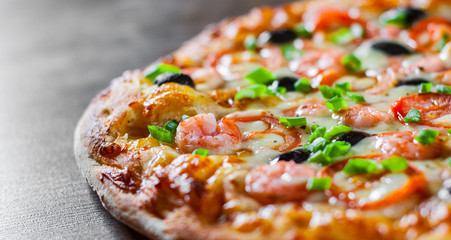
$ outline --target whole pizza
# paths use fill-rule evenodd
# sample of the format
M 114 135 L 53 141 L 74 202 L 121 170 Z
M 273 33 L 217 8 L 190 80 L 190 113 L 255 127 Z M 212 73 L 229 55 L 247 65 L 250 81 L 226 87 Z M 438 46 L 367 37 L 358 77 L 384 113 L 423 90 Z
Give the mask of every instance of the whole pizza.
M 79 166 L 104 205 L 115 217 L 147 236 L 157 239 L 451 239 L 451 108 L 451 2 L 447 0 L 314 0 L 295 2 L 283 6 L 255 8 L 247 15 L 225 20 L 206 29 L 175 52 L 158 60 L 145 69 L 126 72 L 93 100 L 78 124 L 75 134 L 75 150 Z

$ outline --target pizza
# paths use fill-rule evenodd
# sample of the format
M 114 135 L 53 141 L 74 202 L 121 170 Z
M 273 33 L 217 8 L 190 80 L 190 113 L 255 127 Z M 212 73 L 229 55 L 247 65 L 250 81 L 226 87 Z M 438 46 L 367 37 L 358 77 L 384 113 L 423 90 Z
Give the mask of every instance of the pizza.
M 451 22 L 451 2 L 444 0 L 314 0 L 295 2 L 277 7 L 254 8 L 248 15 L 228 19 L 209 27 L 170 55 L 160 58 L 145 69 L 127 71 L 93 99 L 80 121 L 75 132 L 75 152 L 79 166 L 105 207 L 114 216 L 138 231 L 153 239 L 451 239 Z

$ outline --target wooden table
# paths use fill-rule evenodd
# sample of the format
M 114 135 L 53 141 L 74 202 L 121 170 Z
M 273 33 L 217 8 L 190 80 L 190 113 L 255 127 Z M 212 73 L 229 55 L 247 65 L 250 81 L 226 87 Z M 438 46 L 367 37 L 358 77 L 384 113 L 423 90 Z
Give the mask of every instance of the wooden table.
M 103 208 L 96 195 L 83 178 L 75 162 L 73 151 L 73 130 L 81 114 L 95 94 L 108 86 L 109 82 L 127 69 L 140 68 L 175 49 L 184 41 L 195 35 L 207 24 L 218 21 L 225 17 L 243 14 L 253 7 L 264 4 L 279 4 L 287 1 L 267 0 L 99 0 L 94 1 L 86 0 L 73 1 L 69 0 L 0 0 L 0 206 L 0 239 L 144 239 L 139 234 L 117 221 Z

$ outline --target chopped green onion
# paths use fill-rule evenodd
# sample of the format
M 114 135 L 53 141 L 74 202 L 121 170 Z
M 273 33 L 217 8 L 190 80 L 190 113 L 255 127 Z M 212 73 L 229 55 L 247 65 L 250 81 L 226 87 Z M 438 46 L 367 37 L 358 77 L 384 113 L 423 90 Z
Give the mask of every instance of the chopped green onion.
M 298 35 L 296 36 L 299 36 L 301 38 L 311 38 L 313 34 L 312 32 L 306 29 L 304 25 L 300 24 L 302 25 L 299 25 L 292 30 Z
M 374 173 L 378 171 L 379 171 L 379 165 L 376 161 L 372 160 L 357 158 L 353 159 L 350 159 L 345 166 L 343 170 L 344 173 L 349 174 L 357 174 Z
M 203 149 L 199 148 L 201 149 L 197 149 L 191 153 L 194 155 L 203 156 L 207 156 L 209 151 L 208 149 Z
M 308 162 L 311 162 L 320 164 L 324 166 L 330 164 L 332 161 L 328 156 L 324 155 L 322 151 L 318 151 L 308 157 Z
M 331 142 L 322 137 L 317 137 L 312 143 L 305 146 L 309 151 L 314 153 L 322 150 Z
M 347 92 L 346 94 L 353 102 L 358 103 L 365 103 L 366 101 L 362 94 L 355 92 Z
M 305 126 L 307 123 L 306 117 L 286 117 L 280 116 L 279 119 L 280 123 L 281 123 L 288 127 L 303 126 Z
M 180 73 L 181 71 L 181 69 L 173 65 L 161 63 L 153 67 L 148 74 L 145 75 L 145 78 L 149 80 L 154 81 L 157 76 L 163 73 L 167 72 Z
M 254 84 L 258 83 L 261 84 L 265 84 L 271 82 L 276 79 L 276 76 L 270 71 L 265 68 L 261 67 L 259 67 L 257 68 L 244 76 L 244 77 L 249 83 Z
M 440 51 L 443 49 L 450 39 L 449 40 L 449 35 L 445 33 L 446 34 L 443 34 L 441 38 L 439 43 L 437 44 L 436 48 L 439 52 Z
M 439 132 L 431 129 L 424 129 L 420 131 L 414 139 L 420 143 L 426 145 L 433 143 L 437 136 L 438 136 Z
M 387 159 L 381 161 L 381 163 L 384 168 L 384 169 L 388 170 L 392 172 L 399 172 L 405 170 L 408 166 L 407 160 L 405 158 L 401 157 L 391 157 Z
M 263 96 L 268 92 L 267 87 L 266 85 L 262 84 L 252 84 L 242 89 L 235 95 L 235 99 L 236 101 L 240 100 L 244 98 L 248 98 L 253 99 L 259 98 Z
M 309 142 L 311 143 L 316 139 L 320 137 L 324 137 L 326 131 L 326 127 L 317 127 L 314 131 L 309 138 Z
M 168 130 L 173 134 L 175 133 L 179 123 L 177 120 L 171 120 L 165 123 L 167 124 L 164 125 L 164 129 Z
M 329 144 L 324 148 L 323 153 L 327 156 L 331 158 L 335 158 L 336 157 L 341 156 L 347 153 L 351 147 L 351 144 L 347 142 L 343 141 L 337 141 Z
M 339 135 L 346 133 L 352 130 L 352 128 L 344 125 L 338 125 L 331 128 L 331 129 L 327 131 L 324 137 L 326 139 L 331 140 L 338 136 Z
M 191 117 L 188 115 L 182 115 L 181 120 L 185 120 Z
M 326 85 L 321 85 L 320 84 L 319 89 L 323 97 L 329 99 L 340 95 L 340 91 L 330 87 Z
M 255 51 L 257 47 L 257 40 L 255 36 L 253 35 L 249 35 L 245 38 L 244 43 L 244 45 L 246 49 L 251 51 Z
M 304 78 L 299 79 L 294 83 L 294 87 L 296 91 L 304 93 L 307 93 L 311 91 L 312 89 L 309 79 L 304 77 Z
M 451 129 L 447 130 L 447 133 L 450 134 L 451 134 Z
M 282 46 L 281 49 L 283 55 L 286 59 L 290 60 L 298 58 L 303 55 L 303 51 L 299 49 L 298 49 L 292 44 L 286 44 Z
M 445 160 L 450 167 L 451 167 L 451 157 L 449 157 Z
M 408 17 L 407 13 L 405 9 L 400 8 L 398 9 L 390 10 L 382 14 L 379 19 L 381 23 L 385 25 L 386 24 L 397 25 L 403 27 L 408 27 L 409 25 Z
M 438 93 L 442 93 L 451 94 L 451 88 L 450 86 L 442 85 L 438 85 L 436 86 L 436 90 Z
M 406 114 L 406 116 L 404 118 L 404 122 L 409 123 L 417 123 L 421 122 L 421 117 L 420 113 L 417 109 L 413 108 Z
M 341 61 L 345 68 L 350 72 L 358 72 L 361 70 L 362 64 L 360 60 L 353 54 L 348 54 L 348 55 L 343 57 Z
M 432 84 L 430 83 L 421 83 L 419 91 L 420 94 L 428 93 L 432 91 Z
M 348 105 L 345 99 L 344 99 L 340 96 L 336 96 L 326 101 L 325 103 L 328 108 L 334 112 L 337 112 L 341 110 L 349 108 L 348 107 Z
M 148 125 L 148 129 L 150 133 L 151 137 L 157 140 L 168 143 L 173 143 L 173 133 L 170 131 L 164 128 L 158 126 L 152 125 Z
M 342 45 L 347 44 L 353 41 L 354 37 L 353 33 L 350 28 L 341 28 L 331 34 L 330 36 L 330 40 L 335 43 L 338 44 Z
M 313 124 L 315 125 L 312 125 L 310 130 L 312 131 L 310 132 L 314 132 L 318 127 L 321 127 L 317 124 Z
M 317 191 L 326 190 L 330 188 L 332 181 L 333 180 L 329 177 L 318 178 L 312 177 L 308 179 L 308 180 L 306 188 L 309 190 L 315 190 Z
M 348 82 L 345 82 L 341 83 L 335 83 L 334 85 L 335 89 L 339 91 L 343 94 L 350 91 L 351 89 L 351 84 Z

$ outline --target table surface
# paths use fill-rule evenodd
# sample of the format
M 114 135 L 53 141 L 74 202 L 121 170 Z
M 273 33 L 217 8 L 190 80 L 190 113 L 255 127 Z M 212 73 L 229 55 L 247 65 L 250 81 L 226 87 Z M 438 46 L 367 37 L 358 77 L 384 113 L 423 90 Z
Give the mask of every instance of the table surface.
M 0 0 L 0 133 L 0 239 L 144 239 L 144 237 L 117 221 L 103 208 L 96 195 L 83 178 L 76 164 L 73 152 L 73 131 L 80 116 L 92 98 L 125 70 L 142 67 L 177 48 L 181 43 L 195 35 L 207 24 L 218 21 L 228 16 L 235 16 L 245 13 L 255 6 L 267 4 L 279 4 L 287 1 L 277 0 L 129 0 L 98 0 L 94 1 L 84 0 L 75 1 L 65 0 Z

